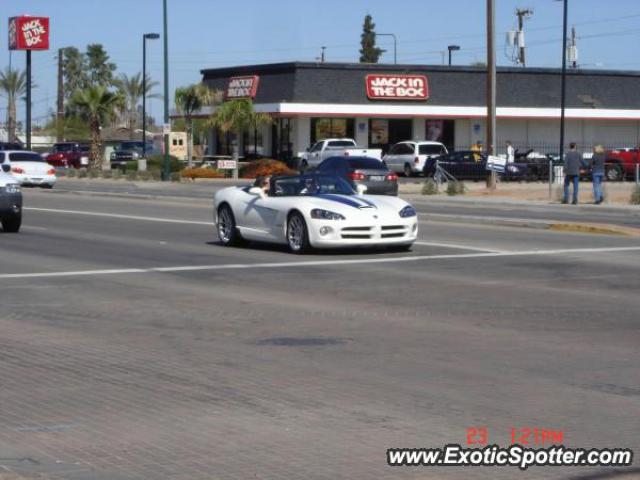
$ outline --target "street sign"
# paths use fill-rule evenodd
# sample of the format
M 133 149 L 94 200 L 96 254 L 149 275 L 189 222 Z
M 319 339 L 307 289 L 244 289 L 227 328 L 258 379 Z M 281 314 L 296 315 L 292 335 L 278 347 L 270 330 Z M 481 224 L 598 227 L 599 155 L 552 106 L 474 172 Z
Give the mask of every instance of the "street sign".
M 23 16 L 13 17 L 9 18 L 9 50 L 49 50 L 49 17 L 35 17 L 24 15 Z
M 234 160 L 218 160 L 217 163 L 217 168 L 220 169 L 235 169 L 236 167 L 236 161 Z
M 503 157 L 493 156 L 488 156 L 486 166 L 486 170 L 494 171 L 500 173 L 504 173 L 507 159 Z
M 162 125 L 162 134 L 165 135 L 169 135 L 171 132 L 171 124 L 169 123 L 167 123 Z

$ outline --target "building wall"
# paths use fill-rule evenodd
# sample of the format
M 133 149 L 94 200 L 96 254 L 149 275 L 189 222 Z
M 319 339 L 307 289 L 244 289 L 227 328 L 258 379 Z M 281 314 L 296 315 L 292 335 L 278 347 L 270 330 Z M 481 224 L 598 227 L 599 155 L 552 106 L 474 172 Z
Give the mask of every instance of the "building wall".
M 369 134 L 369 123 L 367 118 L 355 118 L 355 140 L 358 145 L 368 146 Z

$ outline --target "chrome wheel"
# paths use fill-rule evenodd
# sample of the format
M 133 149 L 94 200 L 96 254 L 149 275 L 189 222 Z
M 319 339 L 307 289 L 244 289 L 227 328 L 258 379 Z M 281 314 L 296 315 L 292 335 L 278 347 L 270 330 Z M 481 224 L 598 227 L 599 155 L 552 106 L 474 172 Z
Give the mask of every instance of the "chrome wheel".
M 304 242 L 304 238 L 306 234 L 305 228 L 304 221 L 299 215 L 295 214 L 290 217 L 288 224 L 287 234 L 288 244 L 291 250 L 295 252 L 299 251 L 303 248 Z
M 234 235 L 235 223 L 231 212 L 228 207 L 224 207 L 220 209 L 218 216 L 217 228 L 220 241 L 224 244 L 229 244 L 233 241 Z

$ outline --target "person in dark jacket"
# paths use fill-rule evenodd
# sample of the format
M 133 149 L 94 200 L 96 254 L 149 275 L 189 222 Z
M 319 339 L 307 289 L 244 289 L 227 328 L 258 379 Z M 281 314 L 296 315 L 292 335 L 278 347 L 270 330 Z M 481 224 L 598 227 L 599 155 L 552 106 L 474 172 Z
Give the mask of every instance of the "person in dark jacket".
M 606 157 L 604 149 L 601 145 L 596 145 L 593 150 L 594 153 L 591 160 L 591 166 L 593 185 L 594 200 L 596 205 L 601 204 L 603 200 L 602 182 L 605 174 L 605 165 Z
M 572 142 L 570 145 L 570 150 L 566 154 L 564 160 L 564 166 L 563 170 L 565 175 L 564 182 L 564 191 L 562 203 L 567 205 L 569 196 L 569 190 L 570 184 L 573 184 L 573 191 L 572 204 L 578 204 L 578 197 L 580 173 L 580 168 L 582 165 L 582 155 L 576 151 L 576 143 Z

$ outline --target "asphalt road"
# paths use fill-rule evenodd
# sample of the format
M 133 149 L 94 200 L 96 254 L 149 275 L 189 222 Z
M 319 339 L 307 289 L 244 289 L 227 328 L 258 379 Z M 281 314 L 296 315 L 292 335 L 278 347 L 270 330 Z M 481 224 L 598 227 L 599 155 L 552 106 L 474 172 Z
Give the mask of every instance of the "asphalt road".
M 0 235 L 3 251 L 0 263 L 0 471 L 54 479 L 375 479 L 513 479 L 613 479 L 611 468 L 535 467 L 523 472 L 511 467 L 387 467 L 386 450 L 392 447 L 434 447 L 467 442 L 467 428 L 487 426 L 490 443 L 509 445 L 512 430 L 537 427 L 562 431 L 567 446 L 640 448 L 640 326 L 640 239 L 630 237 L 580 234 L 438 221 L 422 215 L 420 240 L 410 253 L 360 251 L 333 252 L 297 257 L 278 247 L 259 245 L 236 248 L 219 247 L 211 224 L 210 198 L 124 198 L 26 190 L 23 232 Z M 639 474 L 637 466 L 623 472 Z

